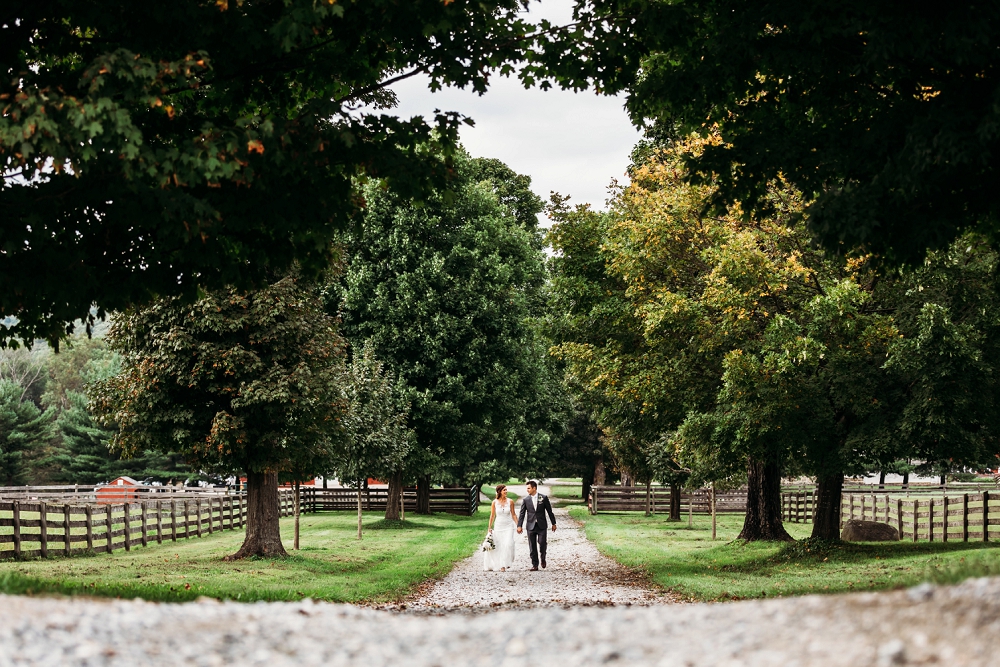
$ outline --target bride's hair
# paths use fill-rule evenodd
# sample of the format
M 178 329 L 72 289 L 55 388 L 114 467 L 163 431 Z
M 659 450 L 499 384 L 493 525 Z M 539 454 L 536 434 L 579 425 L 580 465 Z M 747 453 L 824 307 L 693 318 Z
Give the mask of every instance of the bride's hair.
M 502 484 L 500 484 L 495 487 L 496 495 L 496 499 L 500 499 L 502 492 L 506 489 L 506 485 Z

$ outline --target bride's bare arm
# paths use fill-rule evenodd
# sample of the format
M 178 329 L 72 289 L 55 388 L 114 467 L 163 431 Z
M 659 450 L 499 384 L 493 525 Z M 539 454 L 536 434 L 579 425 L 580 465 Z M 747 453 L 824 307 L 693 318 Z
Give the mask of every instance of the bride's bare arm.
M 492 530 L 493 524 L 496 517 L 496 511 L 495 500 L 491 504 L 491 513 L 490 518 L 488 524 L 488 532 Z
M 509 502 L 509 506 L 512 522 L 513 520 L 516 525 L 517 519 L 513 502 Z

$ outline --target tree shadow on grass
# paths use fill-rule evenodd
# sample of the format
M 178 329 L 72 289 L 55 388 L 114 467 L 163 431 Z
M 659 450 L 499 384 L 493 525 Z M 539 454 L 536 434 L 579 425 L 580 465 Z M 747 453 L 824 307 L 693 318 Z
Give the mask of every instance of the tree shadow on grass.
M 930 555 L 980 551 L 986 549 L 995 549 L 997 545 L 978 542 L 880 542 L 863 542 L 863 543 L 821 540 L 811 538 L 783 545 L 779 552 L 766 559 L 761 565 L 786 563 L 790 561 L 859 562 L 877 559 L 888 561 L 922 555 Z
M 411 520 L 391 520 L 381 519 L 369 524 L 369 523 L 364 524 L 364 530 L 411 530 L 422 529 L 426 530 L 426 526 L 420 525 Z

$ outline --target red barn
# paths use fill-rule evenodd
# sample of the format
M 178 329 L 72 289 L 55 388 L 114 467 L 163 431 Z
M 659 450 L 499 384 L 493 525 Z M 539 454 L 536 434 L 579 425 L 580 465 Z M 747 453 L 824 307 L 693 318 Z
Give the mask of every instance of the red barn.
M 112 481 L 107 485 L 96 489 L 96 498 L 98 504 L 120 504 L 128 502 L 135 502 L 140 500 L 140 489 L 145 488 L 145 486 L 128 476 L 122 476 Z

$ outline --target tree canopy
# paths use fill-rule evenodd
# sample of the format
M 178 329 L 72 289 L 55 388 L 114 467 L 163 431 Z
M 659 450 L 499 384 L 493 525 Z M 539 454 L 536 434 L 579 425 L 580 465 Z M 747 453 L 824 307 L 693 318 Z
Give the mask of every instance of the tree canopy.
M 249 529 L 239 556 L 283 553 L 277 522 L 277 473 L 307 468 L 337 444 L 346 407 L 343 397 L 343 360 L 345 344 L 337 331 L 335 320 L 324 312 L 318 290 L 293 274 L 276 280 L 264 288 L 248 292 L 231 288 L 210 292 L 191 305 L 173 296 L 116 317 L 107 338 L 110 347 L 122 356 L 122 372 L 95 385 L 93 404 L 105 425 L 118 428 L 113 447 L 127 456 L 147 450 L 180 453 L 195 468 L 229 475 L 243 473 L 248 477 Z
M 897 5 L 850 0 L 836 3 L 806 3 L 787 0 L 748 3 L 737 0 L 694 0 L 682 2 L 650 2 L 643 0 L 579 0 L 573 24 L 545 34 L 529 77 L 552 79 L 567 87 L 595 86 L 602 92 L 628 91 L 627 106 L 635 122 L 655 125 L 659 136 L 720 133 L 722 141 L 689 158 L 691 176 L 716 185 L 715 202 L 725 208 L 739 202 L 744 211 L 768 213 L 767 183 L 781 176 L 803 195 L 810 234 L 832 252 L 849 252 L 858 247 L 898 262 L 918 261 L 929 248 L 943 248 L 969 227 L 997 232 L 1000 131 L 996 101 L 1000 88 L 1000 5 L 970 1 Z
M 434 86 L 453 85 L 485 90 L 489 73 L 523 57 L 527 44 L 520 0 L 495 0 L 475 3 L 422 0 L 400 4 L 386 0 L 346 3 L 293 0 L 274 2 L 176 0 L 140 8 L 133 3 L 60 0 L 42 3 L 5 3 L 0 14 L 0 158 L 5 177 L 0 192 L 0 315 L 17 317 L 16 325 L 0 329 L 0 343 L 60 338 L 78 317 L 89 323 L 98 315 L 160 296 L 195 296 L 198 288 L 253 287 L 297 261 L 307 275 L 327 265 L 331 239 L 360 209 L 352 184 L 358 176 L 390 179 L 398 191 L 414 196 L 447 176 L 448 160 L 430 159 L 417 146 L 436 143 L 446 155 L 455 145 L 460 119 L 456 113 L 405 120 L 379 112 L 395 104 L 388 83 L 419 73 L 429 74 Z
M 440 191 L 420 205 L 374 183 L 364 192 L 369 204 L 362 226 L 347 239 L 348 265 L 343 277 L 342 308 L 344 334 L 356 348 L 367 346 L 404 385 L 417 445 L 410 454 L 408 468 L 439 481 L 454 483 L 498 479 L 543 457 L 551 424 L 547 399 L 531 407 L 540 394 L 547 398 L 545 348 L 529 320 L 544 303 L 542 288 L 546 272 L 535 216 L 542 204 L 527 188 L 529 180 L 499 163 L 459 156 L 450 192 Z
M 632 185 L 618 190 L 607 215 L 566 208 L 558 199 L 553 209 L 557 306 L 550 324 L 559 344 L 553 350 L 567 361 L 573 383 L 592 406 L 618 466 L 642 481 L 681 462 L 696 481 L 749 482 L 751 497 L 743 538 L 784 538 L 777 499 L 780 476 L 805 474 L 818 478 L 821 498 L 814 529 L 817 537 L 837 538 L 839 501 L 844 475 L 887 470 L 899 459 L 915 459 L 926 472 L 977 469 L 995 458 L 999 423 L 990 388 L 995 363 L 996 252 L 979 236 L 967 233 L 945 251 L 934 251 L 919 269 L 877 270 L 869 254 L 835 255 L 816 248 L 796 214 L 800 207 L 798 193 L 778 180 L 769 187 L 771 218 L 747 218 L 737 209 L 724 216 L 711 215 L 704 204 L 713 196 L 711 186 L 690 184 L 684 163 L 713 142 L 698 140 L 678 143 L 634 168 Z M 988 395 L 977 400 L 972 386 L 982 386 Z

